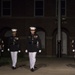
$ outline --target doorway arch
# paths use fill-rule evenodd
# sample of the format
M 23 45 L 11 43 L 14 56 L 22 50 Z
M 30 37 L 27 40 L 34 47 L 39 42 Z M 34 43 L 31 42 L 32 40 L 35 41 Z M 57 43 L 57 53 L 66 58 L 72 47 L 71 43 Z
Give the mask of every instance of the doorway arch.
M 0 29 L 0 37 L 3 39 L 4 43 L 4 51 L 3 56 L 7 57 L 8 56 L 10 55 L 8 51 L 7 52 L 8 46 L 8 40 L 11 35 L 12 35 L 11 30 L 11 28 L 9 27 L 2 27 L 4 28 Z
M 45 49 L 45 32 L 42 31 L 38 31 L 37 33 L 39 36 L 41 40 L 42 48 Z
M 64 55 L 68 55 L 69 53 L 69 48 L 70 50 L 69 45 L 69 35 L 70 35 L 68 30 L 66 28 L 62 28 L 61 31 L 61 51 L 62 57 Z M 52 41 L 52 54 L 53 56 L 57 56 L 57 29 L 55 29 L 52 35 L 53 36 Z
M 61 33 L 62 37 L 61 35 L 61 54 L 63 55 L 67 55 L 67 35 L 63 30 Z M 57 40 L 58 42 L 57 38 L 57 34 L 56 37 L 56 56 L 57 54 Z
M 41 41 L 42 49 L 42 54 L 46 54 L 46 46 L 45 48 L 46 44 L 46 33 L 44 29 L 40 27 L 36 27 L 37 29 L 36 33 L 39 35 Z

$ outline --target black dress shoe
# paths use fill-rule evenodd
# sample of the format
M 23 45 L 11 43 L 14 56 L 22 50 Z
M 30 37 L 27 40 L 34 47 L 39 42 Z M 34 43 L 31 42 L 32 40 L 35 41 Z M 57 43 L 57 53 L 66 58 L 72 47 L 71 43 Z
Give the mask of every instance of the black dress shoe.
M 34 68 L 37 68 L 35 65 Z
M 17 68 L 16 67 L 12 67 L 13 70 Z
M 32 67 L 31 71 L 34 72 L 34 69 Z

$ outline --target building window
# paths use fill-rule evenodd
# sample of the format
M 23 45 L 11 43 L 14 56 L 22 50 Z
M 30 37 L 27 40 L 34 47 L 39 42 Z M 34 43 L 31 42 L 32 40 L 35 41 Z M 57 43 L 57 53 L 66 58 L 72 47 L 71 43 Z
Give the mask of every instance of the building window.
M 61 0 L 61 13 L 62 17 L 65 17 L 66 15 L 66 0 Z M 58 16 L 58 0 L 56 0 L 56 16 Z
M 44 16 L 44 0 L 34 0 L 34 16 L 39 16 L 37 17 Z
M 1 15 L 2 17 L 6 17 L 11 16 L 11 0 L 1 0 Z

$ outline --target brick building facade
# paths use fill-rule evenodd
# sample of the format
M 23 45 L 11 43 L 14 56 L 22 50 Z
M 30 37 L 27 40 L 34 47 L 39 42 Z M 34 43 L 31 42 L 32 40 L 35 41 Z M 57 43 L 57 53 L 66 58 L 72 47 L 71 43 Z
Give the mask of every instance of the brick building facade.
M 29 27 L 32 26 L 36 26 L 37 28 L 37 33 L 39 34 L 42 41 L 42 49 L 43 47 L 42 55 L 51 56 L 56 56 L 57 52 L 57 31 L 58 25 L 57 14 L 58 6 L 57 8 L 58 1 L 56 0 L 0 0 L 0 33 L 1 37 L 5 39 L 9 37 L 11 35 L 10 30 L 12 28 L 17 28 L 18 30 L 18 36 L 20 37 L 21 49 L 23 52 L 26 48 L 25 46 L 26 38 L 27 34 L 28 36 L 29 31 Z M 62 2 L 62 23 L 61 27 L 62 33 L 62 42 L 61 47 L 62 47 L 61 49 L 62 55 L 72 56 L 73 52 L 72 54 L 71 40 L 75 38 L 75 10 L 74 11 L 75 4 L 75 0 L 61 0 Z

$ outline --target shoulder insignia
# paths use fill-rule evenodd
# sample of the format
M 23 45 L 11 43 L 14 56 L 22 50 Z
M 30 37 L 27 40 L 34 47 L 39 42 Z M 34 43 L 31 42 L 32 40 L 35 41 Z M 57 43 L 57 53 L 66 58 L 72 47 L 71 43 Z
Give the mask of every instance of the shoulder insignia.
M 34 38 L 38 38 L 37 34 L 36 36 L 35 34 Z
M 16 36 L 16 40 L 19 40 L 18 36 L 17 38 Z

